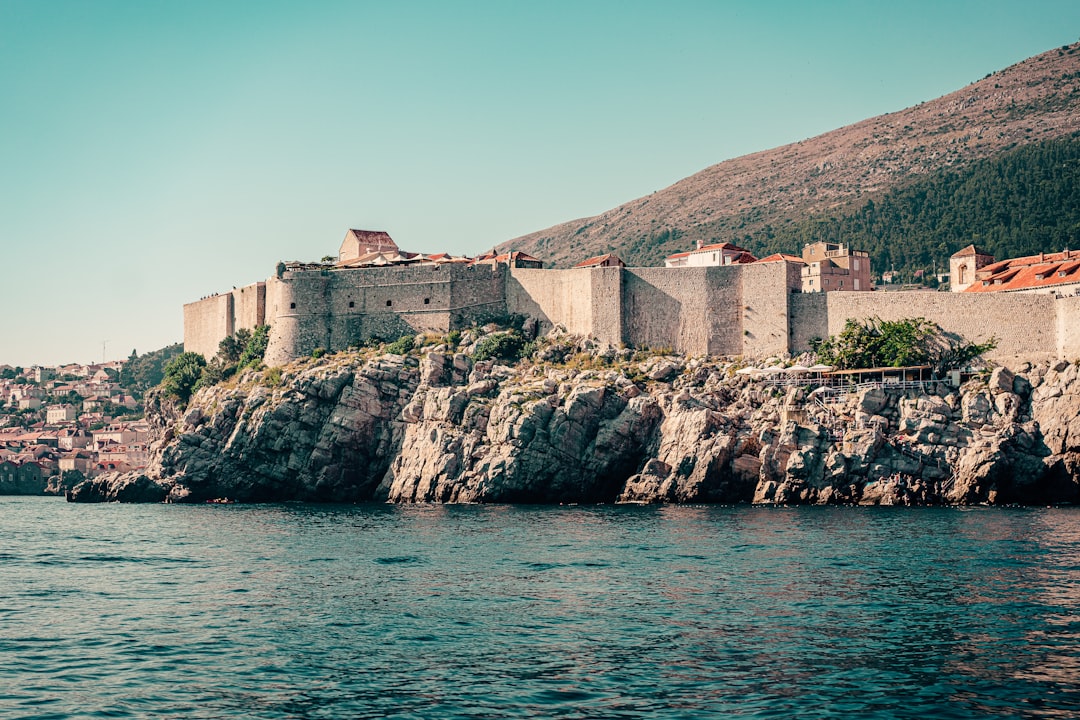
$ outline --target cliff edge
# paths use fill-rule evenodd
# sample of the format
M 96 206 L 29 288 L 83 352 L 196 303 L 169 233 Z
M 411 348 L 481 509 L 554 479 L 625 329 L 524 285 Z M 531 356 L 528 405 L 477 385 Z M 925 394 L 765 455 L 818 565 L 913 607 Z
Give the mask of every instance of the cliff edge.
M 467 330 L 459 349 L 435 338 L 418 338 L 418 348 L 405 355 L 350 352 L 245 375 L 233 382 L 200 390 L 183 411 L 158 397 L 147 406 L 157 434 L 146 472 L 105 475 L 76 487 L 71 498 L 76 501 L 203 502 L 224 498 L 244 502 L 625 502 L 933 505 L 944 504 L 1072 503 L 1080 499 L 1080 370 L 1069 363 L 996 370 L 957 389 L 938 383 L 916 388 L 873 387 L 834 396 L 826 404 L 807 387 L 778 387 L 737 374 L 738 362 L 602 348 L 589 341 L 565 336 L 541 341 L 530 360 L 509 364 L 471 359 L 483 333 Z

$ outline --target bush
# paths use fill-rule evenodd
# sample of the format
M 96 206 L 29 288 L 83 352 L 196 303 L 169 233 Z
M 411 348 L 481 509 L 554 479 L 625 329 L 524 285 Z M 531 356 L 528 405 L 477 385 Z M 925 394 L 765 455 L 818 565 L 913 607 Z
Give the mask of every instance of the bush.
M 405 335 L 388 344 L 385 349 L 387 353 L 399 355 L 405 355 L 412 351 L 415 345 L 415 335 Z
M 524 338 L 516 330 L 507 332 L 489 335 L 480 340 L 477 344 L 472 357 L 478 361 L 493 359 L 507 361 L 516 361 L 522 357 L 522 352 L 526 345 Z M 535 346 L 531 349 L 535 350 Z
M 162 382 L 163 391 L 168 395 L 173 397 L 184 403 L 188 401 L 207 364 L 201 353 L 184 352 L 168 363 L 164 370 L 164 378 Z
M 326 350 L 322 347 L 318 347 L 313 349 L 310 356 L 314 359 L 318 359 L 326 354 Z
M 272 367 L 267 370 L 264 375 L 264 384 L 272 388 L 278 387 L 283 383 L 282 370 L 280 367 Z
M 269 326 L 263 325 L 255 328 L 250 337 L 239 359 L 238 366 L 240 370 L 246 367 L 256 367 L 261 364 L 268 345 L 269 335 Z

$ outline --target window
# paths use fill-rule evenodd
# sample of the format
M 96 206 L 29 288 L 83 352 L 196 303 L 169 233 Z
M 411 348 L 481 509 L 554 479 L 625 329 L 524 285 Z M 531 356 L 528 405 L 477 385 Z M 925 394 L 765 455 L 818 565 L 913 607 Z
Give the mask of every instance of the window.
M 386 302 L 386 306 L 388 307 L 392 306 L 392 302 L 391 300 L 387 300 Z
M 964 284 L 966 281 L 966 272 L 967 268 L 966 265 L 960 265 L 958 269 L 958 276 L 959 276 L 958 280 L 959 284 Z
M 430 303 L 430 298 L 424 298 L 423 301 L 424 304 L 427 305 Z
M 854 290 L 858 291 L 859 289 L 860 291 L 860 280 L 858 279 L 854 279 Z
M 355 306 L 355 302 L 353 301 L 349 301 L 349 305 L 348 303 L 349 308 L 354 308 Z
M 295 302 L 291 302 L 290 305 L 290 309 L 294 309 L 296 308 L 296 304 Z

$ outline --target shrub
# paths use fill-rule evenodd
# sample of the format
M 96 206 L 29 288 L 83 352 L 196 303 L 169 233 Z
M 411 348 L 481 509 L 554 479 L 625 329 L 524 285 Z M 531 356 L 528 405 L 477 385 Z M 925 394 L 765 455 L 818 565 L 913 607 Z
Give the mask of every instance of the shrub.
M 473 356 L 474 360 L 480 361 L 491 359 L 507 361 L 516 361 L 522 357 L 522 351 L 526 344 L 524 339 L 517 331 L 511 331 L 489 335 L 480 340 L 477 344 Z
M 202 355 L 194 352 L 184 352 L 168 363 L 164 370 L 164 378 L 162 382 L 163 391 L 168 395 L 177 399 L 184 403 L 188 401 L 207 364 Z
M 398 355 L 406 355 L 415 347 L 415 336 L 411 335 L 406 335 L 399 338 L 386 346 L 386 352 Z
M 310 356 L 314 359 L 320 358 L 326 354 L 326 350 L 322 347 L 318 347 L 313 349 Z
M 264 384 L 272 388 L 279 387 L 282 383 L 283 379 L 282 376 L 282 369 L 279 367 L 272 367 L 265 372 L 264 379 Z
M 257 327 L 252 333 L 239 359 L 238 368 L 242 369 L 246 367 L 257 367 L 262 361 L 267 348 L 269 337 L 269 326 L 263 325 Z

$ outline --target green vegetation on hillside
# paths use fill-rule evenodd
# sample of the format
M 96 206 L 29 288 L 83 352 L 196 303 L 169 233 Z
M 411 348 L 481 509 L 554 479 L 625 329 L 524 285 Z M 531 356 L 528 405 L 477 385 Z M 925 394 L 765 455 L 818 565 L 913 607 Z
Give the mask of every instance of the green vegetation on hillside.
M 917 271 L 947 270 L 949 256 L 972 242 L 1000 259 L 1080 247 L 1080 138 L 1074 137 L 1025 146 L 961 169 L 933 174 L 831 216 L 810 218 L 783 228 L 767 228 L 765 235 L 735 239 L 760 256 L 776 252 L 801 252 L 802 245 L 818 241 L 841 242 L 870 253 L 877 274 L 895 268 L 906 281 L 914 278 Z
M 164 369 L 167 364 L 182 353 L 183 347 L 180 342 L 155 351 L 148 352 L 140 356 L 134 349 L 121 370 L 119 381 L 120 385 L 131 393 L 140 396 L 148 389 L 155 386 L 161 382 L 164 376 Z

